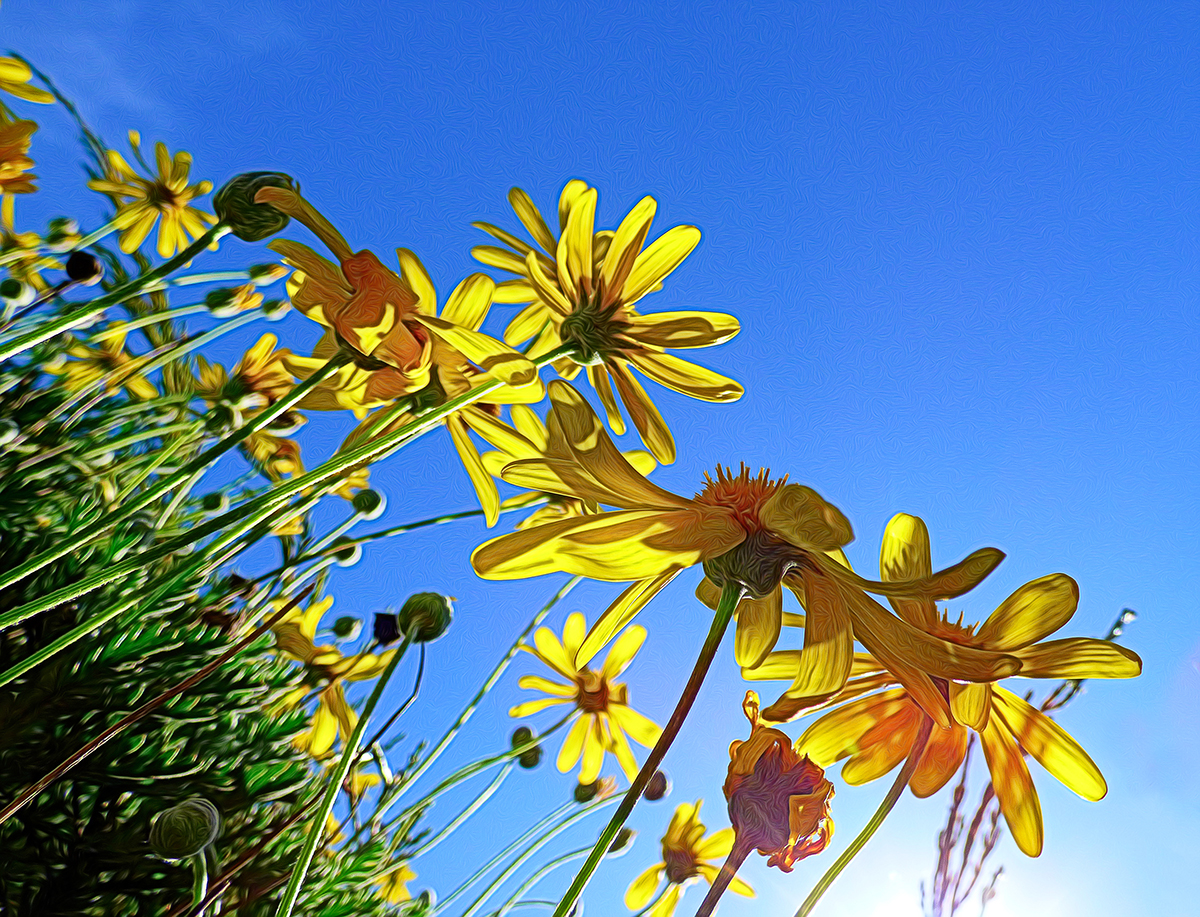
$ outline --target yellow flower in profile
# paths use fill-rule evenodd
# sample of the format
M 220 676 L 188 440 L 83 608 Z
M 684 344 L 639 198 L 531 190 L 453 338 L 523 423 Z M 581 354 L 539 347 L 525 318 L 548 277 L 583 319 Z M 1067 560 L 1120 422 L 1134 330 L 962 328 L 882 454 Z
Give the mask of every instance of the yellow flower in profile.
M 593 655 L 682 570 L 701 562 L 710 576 L 718 574 L 742 585 L 747 594 L 738 606 L 735 654 L 740 665 L 754 667 L 775 647 L 783 621 L 781 581 L 807 595 L 808 623 L 798 682 L 810 698 L 826 698 L 840 690 L 850 672 L 855 637 L 876 653 L 940 723 L 950 725 L 949 707 L 929 676 L 986 682 L 1016 672 L 1018 661 L 1001 653 L 959 646 L 935 638 L 893 616 L 862 593 L 863 589 L 895 595 L 955 596 L 970 589 L 992 570 L 1003 554 L 993 549 L 980 550 L 956 566 L 916 581 L 871 583 L 850 572 L 840 549 L 853 537 L 846 517 L 809 488 L 742 473 L 736 476 L 721 470 L 690 500 L 651 484 L 622 457 L 586 401 L 566 383 L 557 380 L 549 385 L 552 407 L 547 426 L 560 428 L 571 459 L 551 457 L 513 462 L 502 471 L 504 481 L 618 509 L 528 528 L 484 543 L 471 556 L 476 573 L 487 579 L 516 579 L 560 571 L 606 581 L 635 581 L 598 620 L 580 648 L 584 656 Z
M 107 154 L 109 173 L 106 178 L 89 180 L 88 187 L 112 198 L 117 206 L 116 226 L 123 231 L 120 237 L 120 249 L 128 254 L 138 249 L 160 219 L 156 252 L 166 259 L 187 247 L 190 240 L 203 235 L 216 220 L 215 216 L 190 206 L 193 200 L 212 191 L 211 181 L 188 185 L 192 156 L 181 150 L 171 157 L 164 143 L 158 142 L 155 147 L 157 174 L 148 178 L 138 174 L 120 154 L 110 149 Z M 129 138 L 136 158 L 143 163 L 138 132 L 130 131 Z
M 319 760 L 328 754 L 339 734 L 349 736 L 359 719 L 345 698 L 343 682 L 375 678 L 387 669 L 395 649 L 379 654 L 364 653 L 344 657 L 335 645 L 315 645 L 315 635 L 321 619 L 333 604 L 332 596 L 310 602 L 305 610 L 295 609 L 272 627 L 278 653 L 306 665 L 308 684 L 295 689 L 280 700 L 280 707 L 289 708 L 299 704 L 316 686 L 318 704 L 309 730 L 297 737 L 295 744 Z M 276 601 L 276 608 L 283 607 L 284 601 Z
M 561 641 L 546 627 L 539 628 L 534 635 L 534 647 L 521 646 L 566 680 L 566 685 L 534 674 L 523 676 L 518 680 L 519 687 L 540 691 L 550 696 L 517 705 L 510 710 L 510 717 L 524 717 L 554 706 L 572 704 L 579 715 L 565 739 L 557 761 L 559 772 L 567 773 L 582 759 L 579 782 L 588 785 L 598 778 L 606 751 L 612 753 L 628 779 L 632 781 L 640 770 L 625 734 L 645 747 L 652 747 L 658 739 L 662 729 L 628 705 L 627 685 L 614 681 L 628 666 L 644 642 L 646 630 L 639 626 L 630 627 L 614 643 L 599 671 L 587 668 L 595 653 L 584 655 L 579 651 L 587 630 L 583 614 L 573 613 L 568 617 Z
M 947 694 L 956 722 L 948 729 L 934 729 L 909 786 L 915 796 L 928 797 L 944 787 L 962 763 L 971 729 L 979 735 L 1001 809 L 1021 851 L 1036 857 L 1043 847 L 1043 830 L 1040 804 L 1023 756 L 1026 752 L 1075 793 L 1094 802 L 1106 795 L 1106 782 L 1091 758 L 1059 725 L 1017 695 L 996 684 L 962 684 L 938 678 L 938 688 Z M 977 630 L 939 615 L 933 601 L 892 600 L 898 612 L 912 624 L 946 641 L 1011 655 L 1021 661 L 1020 677 L 1070 679 L 1137 677 L 1142 669 L 1138 655 L 1109 641 L 1084 638 L 1044 640 L 1071 619 L 1079 601 L 1074 579 L 1058 572 L 1027 583 L 1007 598 Z M 856 676 L 828 704 L 836 708 L 813 723 L 797 742 L 797 749 L 824 767 L 848 757 L 841 776 L 850 785 L 864 784 L 891 771 L 909 754 L 926 714 L 903 687 L 893 689 L 896 679 L 868 654 L 856 659 Z M 922 519 L 899 513 L 887 524 L 880 556 L 883 580 L 918 577 L 931 568 L 929 535 Z M 752 679 L 789 677 L 796 663 L 793 654 L 775 652 L 758 671 L 742 673 Z M 776 713 L 790 713 L 783 698 Z
M 502 285 L 496 301 L 533 302 L 510 323 L 504 339 L 514 345 L 538 336 L 530 355 L 544 354 L 563 343 L 572 344 L 607 412 L 609 424 L 618 436 L 626 429 L 613 390 L 614 386 L 642 440 L 660 463 L 675 461 L 675 443 L 661 415 L 631 371 L 631 366 L 667 388 L 706 401 L 727 402 L 739 399 L 745 390 L 735 381 L 665 352 L 668 348 L 700 348 L 726 342 L 741 330 L 737 319 L 727 314 L 688 311 L 640 315 L 634 307 L 687 258 L 702 237 L 696 226 L 674 226 L 643 251 L 658 203 L 651 197 L 644 197 L 613 232 L 594 232 L 597 190 L 575 179 L 564 187 L 559 203 L 561 235 L 556 238 L 525 191 L 514 187 L 508 196 L 514 210 L 541 250 L 488 223 L 473 224 L 511 247 L 477 246 L 472 255 L 485 264 L 520 275 L 520 281 Z M 567 360 L 555 364 L 566 378 L 573 378 L 579 367 Z
M 405 863 L 389 873 L 384 878 L 381 889 L 386 901 L 392 904 L 399 904 L 411 900 L 412 896 L 406 885 L 417 878 L 417 874 Z
M 277 482 L 286 477 L 292 477 L 304 473 L 299 447 L 295 441 L 260 430 L 243 439 L 239 446 L 248 459 L 257 465 L 270 480 Z
M 52 94 L 45 90 L 28 85 L 32 77 L 32 72 L 28 65 L 19 60 L 8 57 L 0 57 L 0 92 L 4 92 L 27 101 L 43 104 L 50 104 L 54 102 L 54 98 Z
M 35 122 L 27 120 L 12 120 L 0 109 L 0 195 L 32 193 L 38 190 L 32 181 L 38 177 L 27 172 L 34 167 L 34 162 L 28 155 L 32 134 L 39 128 Z
M 288 349 L 277 349 L 278 337 L 269 333 L 264 335 L 243 355 L 230 374 L 223 366 L 211 364 L 203 357 L 198 357 L 198 382 L 197 393 L 210 407 L 222 402 L 228 403 L 241 411 L 253 411 L 263 409 L 275 403 L 293 387 L 296 380 L 286 367 L 287 359 L 292 355 Z
M 640 911 L 652 902 L 664 875 L 668 883 L 668 887 L 645 917 L 672 917 L 683 891 L 701 877 L 712 884 L 720 870 L 719 864 L 710 861 L 724 859 L 731 851 L 734 841 L 733 828 L 722 829 L 706 837 L 706 826 L 698 819 L 703 800 L 697 800 L 695 804 L 684 803 L 677 808 L 662 840 L 663 861 L 652 866 L 637 877 L 628 888 L 624 900 L 626 907 L 633 911 Z M 730 883 L 729 890 L 745 897 L 756 897 L 753 889 L 743 880 L 735 876 Z
M 158 391 L 151 381 L 141 374 L 140 369 L 147 361 L 145 357 L 132 355 L 125 347 L 127 332 L 112 328 L 117 332 L 105 336 L 95 348 L 79 341 L 67 348 L 65 358 L 58 362 L 46 364 L 46 372 L 64 376 L 64 384 L 68 390 L 79 391 L 105 381 L 107 391 L 111 393 L 123 389 L 132 396 L 144 400 L 150 400 L 158 396 Z
M 16 232 L 15 227 L 15 196 L 0 196 L 0 258 L 4 258 L 4 266 L 10 277 L 28 284 L 40 292 L 45 291 L 50 285 L 41 275 L 41 271 L 49 269 L 62 270 L 64 266 L 58 260 L 42 254 L 43 239 L 35 232 Z

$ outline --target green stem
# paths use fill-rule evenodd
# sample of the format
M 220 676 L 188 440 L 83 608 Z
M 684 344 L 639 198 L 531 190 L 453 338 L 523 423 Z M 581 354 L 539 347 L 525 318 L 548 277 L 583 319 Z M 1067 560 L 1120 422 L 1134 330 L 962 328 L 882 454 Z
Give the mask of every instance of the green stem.
M 104 238 L 119 228 L 116 218 L 81 238 L 74 247 L 76 251 L 81 250 Z
M 490 917 L 502 917 L 516 907 L 534 903 L 532 902 L 522 902 L 521 897 L 549 873 L 560 866 L 573 860 L 581 858 L 590 851 L 591 847 L 585 847 L 562 855 L 552 860 L 536 872 L 517 889 L 510 898 L 505 901 L 498 910 L 491 913 Z M 545 907 L 553 906 L 554 902 L 545 902 Z
M 204 899 L 207 892 L 208 882 L 208 874 L 205 850 L 191 856 L 193 871 L 193 882 L 192 895 L 193 903 L 199 903 Z
M 882 824 L 903 793 L 919 764 L 933 726 L 933 719 L 923 715 L 917 736 L 902 769 L 878 808 L 872 817 L 848 847 L 822 877 L 796 913 L 794 917 L 808 917 L 824 894 L 844 869 L 865 845 Z
M 378 679 L 359 716 L 357 724 L 345 744 L 322 799 L 312 817 L 312 823 L 298 861 L 291 874 L 287 887 L 275 913 L 277 917 L 290 917 L 296 904 L 318 846 L 325 834 L 326 823 L 358 752 L 358 748 L 371 716 L 385 688 L 410 644 L 410 640 L 407 636 L 397 649 L 387 667 Z
M 409 859 L 415 859 L 432 849 L 464 823 L 491 798 L 511 772 L 514 766 L 510 761 L 500 772 L 488 787 L 448 824 L 409 855 Z
M 209 229 L 191 245 L 173 258 L 106 294 L 86 304 L 76 311 L 46 323 L 0 346 L 0 364 L 64 332 L 88 323 L 109 307 L 144 292 L 151 283 L 169 274 L 198 255 L 210 244 L 229 232 L 228 227 L 218 224 Z
M 566 917 L 579 897 L 632 810 L 678 734 L 698 694 L 736 608 L 743 594 L 743 586 L 732 581 L 726 581 L 710 629 L 689 679 L 670 718 L 661 735 L 584 864 L 554 911 L 554 917 Z

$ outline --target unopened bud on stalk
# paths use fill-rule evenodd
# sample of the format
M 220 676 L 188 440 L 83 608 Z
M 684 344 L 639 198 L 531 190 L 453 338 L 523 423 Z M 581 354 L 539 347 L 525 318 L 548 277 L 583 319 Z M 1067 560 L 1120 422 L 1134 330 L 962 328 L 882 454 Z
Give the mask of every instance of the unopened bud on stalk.
M 540 744 L 528 749 L 518 756 L 518 763 L 524 769 L 532 769 L 540 763 L 542 751 Z M 533 730 L 526 726 L 520 726 L 513 733 L 511 739 L 511 747 L 515 749 L 527 744 L 536 736 Z
M 389 612 L 381 612 L 374 615 L 373 637 L 382 646 L 387 646 L 398 641 L 401 635 L 400 625 L 396 614 Z
M 151 824 L 149 843 L 155 854 L 168 861 L 180 860 L 200 853 L 215 840 L 220 831 L 221 821 L 219 812 L 211 802 L 200 797 L 194 797 L 156 815 Z
M 6 306 L 18 308 L 28 305 L 35 298 L 36 292 L 33 287 L 13 278 L 8 278 L 0 283 L 0 298 Z
M 370 489 L 364 489 L 354 494 L 351 500 L 352 505 L 356 513 L 364 519 L 373 520 L 382 515 L 386 507 L 386 498 L 376 490 Z
M 289 300 L 275 299 L 264 301 L 262 308 L 263 312 L 263 317 L 269 322 L 275 322 L 280 321 L 287 316 L 291 308 Z
M 73 281 L 84 286 L 91 286 L 100 282 L 104 275 L 104 269 L 102 264 L 96 256 L 86 251 L 74 251 L 69 255 L 65 268 L 67 276 Z
M 405 634 L 415 643 L 427 643 L 440 637 L 448 628 L 452 619 L 452 604 L 453 598 L 430 592 L 413 594 L 406 600 L 399 613 L 400 626 Z
M 221 223 L 229 227 L 233 234 L 244 241 L 255 242 L 265 239 L 283 230 L 290 221 L 288 216 L 269 204 L 255 203 L 255 195 L 262 189 L 268 187 L 284 188 L 298 192 L 299 188 L 292 178 L 284 173 L 261 171 L 245 173 L 236 176 L 224 185 L 213 198 L 213 208 Z
M 627 827 L 622 827 L 614 839 L 608 850 L 607 856 L 611 857 L 621 855 L 629 849 L 636 836 L 636 832 Z
M 278 263 L 266 263 L 251 266 L 247 272 L 250 279 L 258 286 L 264 286 L 269 285 L 287 276 L 289 272 L 287 267 Z
M 200 505 L 202 510 L 207 513 L 213 514 L 225 512 L 229 506 L 229 500 L 227 495 L 223 492 L 214 492 L 205 495 L 200 498 Z
M 643 795 L 647 800 L 652 802 L 662 800 L 670 791 L 670 783 L 667 777 L 663 771 L 657 770 L 648 782 Z
M 71 250 L 80 238 L 78 223 L 74 220 L 64 217 L 51 218 L 48 224 L 48 229 L 44 239 L 47 247 L 52 251 L 60 253 Z
M 355 640 L 361 632 L 362 624 L 362 620 L 351 616 L 342 616 L 337 618 L 333 626 L 333 633 L 338 639 L 347 640 Z
M 338 566 L 347 567 L 353 566 L 361 560 L 362 556 L 362 549 L 360 545 L 355 544 L 353 545 L 348 545 L 344 548 L 333 553 L 333 555 Z

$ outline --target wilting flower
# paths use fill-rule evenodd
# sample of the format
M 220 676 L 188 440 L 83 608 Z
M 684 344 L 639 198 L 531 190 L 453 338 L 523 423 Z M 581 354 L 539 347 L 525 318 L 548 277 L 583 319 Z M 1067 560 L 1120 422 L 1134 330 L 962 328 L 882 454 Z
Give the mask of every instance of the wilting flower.
M 1059 725 L 1015 694 L 995 684 L 962 684 L 937 678 L 938 689 L 947 693 L 955 721 L 950 728 L 933 730 L 909 785 L 915 796 L 928 797 L 942 788 L 962 764 L 971 730 L 978 732 L 1000 805 L 1018 846 L 1031 857 L 1041 853 L 1043 837 L 1041 809 L 1023 754 L 1028 753 L 1066 786 L 1087 800 L 1098 800 L 1106 794 L 1106 782 L 1090 757 Z M 1021 660 L 1020 677 L 1065 679 L 1126 678 L 1140 675 L 1141 661 L 1134 652 L 1108 641 L 1080 637 L 1043 641 L 1073 617 L 1079 599 L 1075 580 L 1059 572 L 1029 582 L 1010 595 L 977 630 L 939 616 L 932 601 L 894 601 L 897 610 L 911 623 L 942 639 L 965 646 L 1001 652 Z M 797 742 L 797 748 L 823 767 L 848 757 L 841 776 L 851 786 L 869 782 L 893 770 L 911 751 L 926 714 L 906 689 L 891 687 L 898 681 L 868 654 L 855 660 L 855 676 L 828 704 L 836 708 L 813 723 Z M 928 531 L 920 518 L 898 513 L 886 527 L 881 554 L 882 579 L 918 578 L 931 567 Z M 775 652 L 758 671 L 742 673 L 749 678 L 788 677 L 795 664 L 795 655 Z M 787 718 L 786 698 L 764 713 Z
M 373 382 L 375 404 L 418 391 L 428 385 L 430 367 L 434 357 L 432 338 L 462 354 L 466 358 L 511 385 L 525 385 L 535 380 L 537 370 L 527 357 L 478 331 L 489 307 L 494 283 L 482 274 L 469 276 L 452 294 L 441 317 L 437 315 L 433 286 L 412 252 L 397 250 L 403 276 L 390 271 L 370 250 L 354 253 L 339 232 L 300 194 L 291 188 L 267 187 L 257 192 L 256 201 L 273 207 L 307 225 L 340 261 L 337 266 L 300 243 L 277 239 L 268 246 L 283 255 L 288 264 L 298 269 L 287 282 L 293 306 L 336 333 L 335 343 L 344 343 L 359 356 L 360 368 L 376 373 L 389 369 L 393 370 Z
M 667 878 L 668 888 L 645 917 L 672 917 L 683 890 L 701 877 L 712 885 L 721 868 L 711 860 L 719 860 L 729 855 L 734 843 L 734 830 L 727 827 L 705 838 L 706 826 L 698 820 L 702 799 L 693 804 L 684 803 L 677 808 L 662 840 L 663 861 L 652 866 L 637 877 L 627 890 L 624 901 L 627 908 L 638 912 L 652 901 L 663 877 Z M 730 890 L 746 897 L 754 897 L 753 889 L 743 880 L 735 876 L 729 886 Z
M 19 60 L 7 57 L 0 57 L 0 90 L 21 99 L 42 104 L 50 104 L 54 102 L 54 96 L 45 90 L 28 85 L 33 73 L 26 64 Z
M 307 666 L 307 684 L 295 689 L 281 699 L 280 706 L 288 708 L 300 703 L 316 686 L 318 704 L 309 730 L 297 738 L 296 744 L 317 759 L 329 753 L 339 733 L 344 737 L 349 736 L 357 723 L 357 715 L 345 698 L 343 682 L 375 678 L 386 669 L 395 650 L 390 650 L 378 655 L 367 652 L 345 657 L 335 645 L 315 645 L 315 636 L 320 620 L 333 604 L 332 596 L 311 602 L 303 611 L 295 609 L 272 627 L 276 642 L 276 651 Z M 282 607 L 283 602 L 276 602 L 276 607 Z
M 35 166 L 33 160 L 28 156 L 31 135 L 39 128 L 35 122 L 28 120 L 16 120 L 8 118 L 4 111 L 0 109 L 0 195 L 31 193 L 37 190 L 32 180 L 38 177 L 28 172 Z
M 189 240 L 203 235 L 216 220 L 216 216 L 189 206 L 194 199 L 212 191 L 211 181 L 188 185 L 192 156 L 181 150 L 171 157 L 164 143 L 158 142 L 155 147 L 157 175 L 149 178 L 139 175 L 118 152 L 108 150 L 109 176 L 88 181 L 89 188 L 109 196 L 117 205 L 116 227 L 123 230 L 120 239 L 120 249 L 128 254 L 138 249 L 161 217 L 157 243 L 157 254 L 166 258 L 187 247 Z M 140 138 L 138 133 L 130 130 L 129 139 L 136 157 L 141 163 Z
M 147 361 L 145 357 L 132 355 L 125 347 L 127 332 L 112 327 L 95 348 L 79 341 L 68 347 L 63 361 L 49 364 L 45 367 L 47 372 L 64 376 L 64 386 L 71 391 L 78 391 L 96 386 L 103 381 L 110 392 L 123 389 L 133 396 L 147 401 L 158 396 L 157 388 L 139 370 Z
M 565 342 L 575 348 L 577 362 L 587 364 L 588 378 L 602 401 L 614 433 L 624 433 L 624 423 L 613 392 L 613 385 L 641 437 L 658 461 L 669 464 L 675 460 L 675 443 L 660 414 L 630 370 L 632 366 L 660 384 L 694 398 L 715 402 L 736 401 L 745 391 L 737 382 L 665 352 L 668 348 L 700 348 L 722 343 L 737 334 L 741 327 L 732 315 L 692 311 L 639 315 L 634 307 L 645 295 L 661 288 L 662 281 L 685 260 L 701 239 L 696 226 L 674 226 L 643 251 L 657 205 L 652 197 L 644 197 L 622 221 L 615 233 L 593 231 L 598 191 L 575 179 L 564 187 L 559 203 L 561 236 L 557 240 L 525 191 L 514 187 L 508 196 L 514 210 L 541 250 L 488 223 L 473 224 L 511 247 L 477 246 L 472 255 L 487 265 L 518 274 L 521 280 L 501 286 L 497 301 L 533 302 L 510 323 L 504 339 L 514 345 L 538 336 L 530 355 L 545 354 Z M 572 379 L 579 367 L 565 360 L 555 364 L 563 375 Z
M 265 334 L 245 354 L 230 373 L 223 366 L 211 364 L 202 357 L 198 357 L 198 381 L 197 394 L 211 406 L 221 403 L 227 403 L 239 411 L 256 411 L 270 406 L 282 398 L 295 384 L 295 379 L 286 367 L 286 362 L 291 353 L 288 349 L 276 349 L 279 340 L 272 334 Z
M 652 747 L 662 732 L 659 727 L 629 706 L 627 686 L 614 680 L 628 667 L 647 635 L 641 626 L 629 627 L 613 645 L 599 671 L 594 671 L 587 666 L 595 654 L 585 655 L 579 651 L 587 630 L 583 614 L 574 613 L 568 617 L 561 642 L 547 627 L 539 628 L 534 635 L 534 647 L 521 646 L 568 681 L 564 684 L 540 676 L 526 675 L 518 680 L 519 687 L 541 691 L 550 697 L 520 704 L 509 710 L 512 717 L 527 716 L 553 706 L 572 704 L 579 716 L 568 733 L 557 760 L 558 769 L 566 774 L 583 758 L 578 782 L 588 785 L 598 778 L 606 751 L 613 753 L 628 779 L 633 780 L 639 769 L 626 736 L 646 747 Z
M 758 695 L 748 690 L 742 707 L 752 726 L 749 740 L 732 742 L 730 749 L 731 760 L 724 790 L 737 843 L 769 857 L 768 864 L 789 873 L 796 861 L 824 850 L 833 834 L 834 827 L 828 804 L 834 793 L 832 784 L 824 777 L 823 770 L 808 757 L 797 753 L 790 739 L 783 732 L 760 724 Z
M 547 426 L 560 428 L 571 459 L 549 457 L 513 462 L 501 475 L 511 483 L 619 509 L 534 527 L 489 541 L 475 551 L 471 560 L 478 574 L 489 579 L 514 579 L 561 571 L 607 581 L 635 581 L 599 619 L 581 646 L 583 655 L 594 654 L 684 568 L 704 562 L 706 573 L 736 583 L 747 594 L 738 606 L 735 652 L 740 665 L 756 667 L 775 646 L 783 622 L 781 582 L 805 594 L 808 622 L 799 681 L 809 695 L 828 697 L 840 689 L 849 674 L 855 637 L 876 653 L 939 721 L 949 726 L 949 706 L 928 675 L 985 682 L 1014 673 L 1020 663 L 1002 654 L 948 644 L 896 618 L 865 596 L 862 589 L 899 595 L 959 596 L 985 577 L 1003 555 L 993 549 L 980 550 L 956 566 L 918 581 L 875 583 L 858 578 L 844 563 L 841 547 L 852 539 L 851 527 L 842 514 L 809 488 L 742 473 L 736 476 L 720 471 L 694 499 L 680 497 L 649 482 L 622 457 L 588 404 L 565 382 L 550 383 L 551 411 Z

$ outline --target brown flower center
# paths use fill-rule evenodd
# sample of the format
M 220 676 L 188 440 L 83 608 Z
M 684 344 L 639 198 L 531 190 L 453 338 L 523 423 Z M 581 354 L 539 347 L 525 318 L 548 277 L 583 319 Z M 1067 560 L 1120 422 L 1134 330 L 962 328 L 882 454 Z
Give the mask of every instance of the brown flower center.
M 578 709 L 585 713 L 600 713 L 608 710 L 610 697 L 610 684 L 601 675 L 585 667 L 576 675 L 576 682 L 578 689 L 575 702 Z
M 715 479 L 705 473 L 706 487 L 693 498 L 695 502 L 732 511 L 736 521 L 749 535 L 765 529 L 758 515 L 760 507 L 787 482 L 787 476 L 777 480 L 769 480 L 769 469 L 761 469 L 757 476 L 751 477 L 747 466 L 742 462 L 739 473 L 735 476 L 730 469 L 718 466 Z
M 146 200 L 149 205 L 161 212 L 165 212 L 179 208 L 180 204 L 179 196 L 163 182 L 155 181 L 150 186 L 148 190 Z
M 682 884 L 691 878 L 698 875 L 697 862 L 695 855 L 690 849 L 683 850 L 675 848 L 666 848 L 664 852 L 665 873 L 670 884 Z

